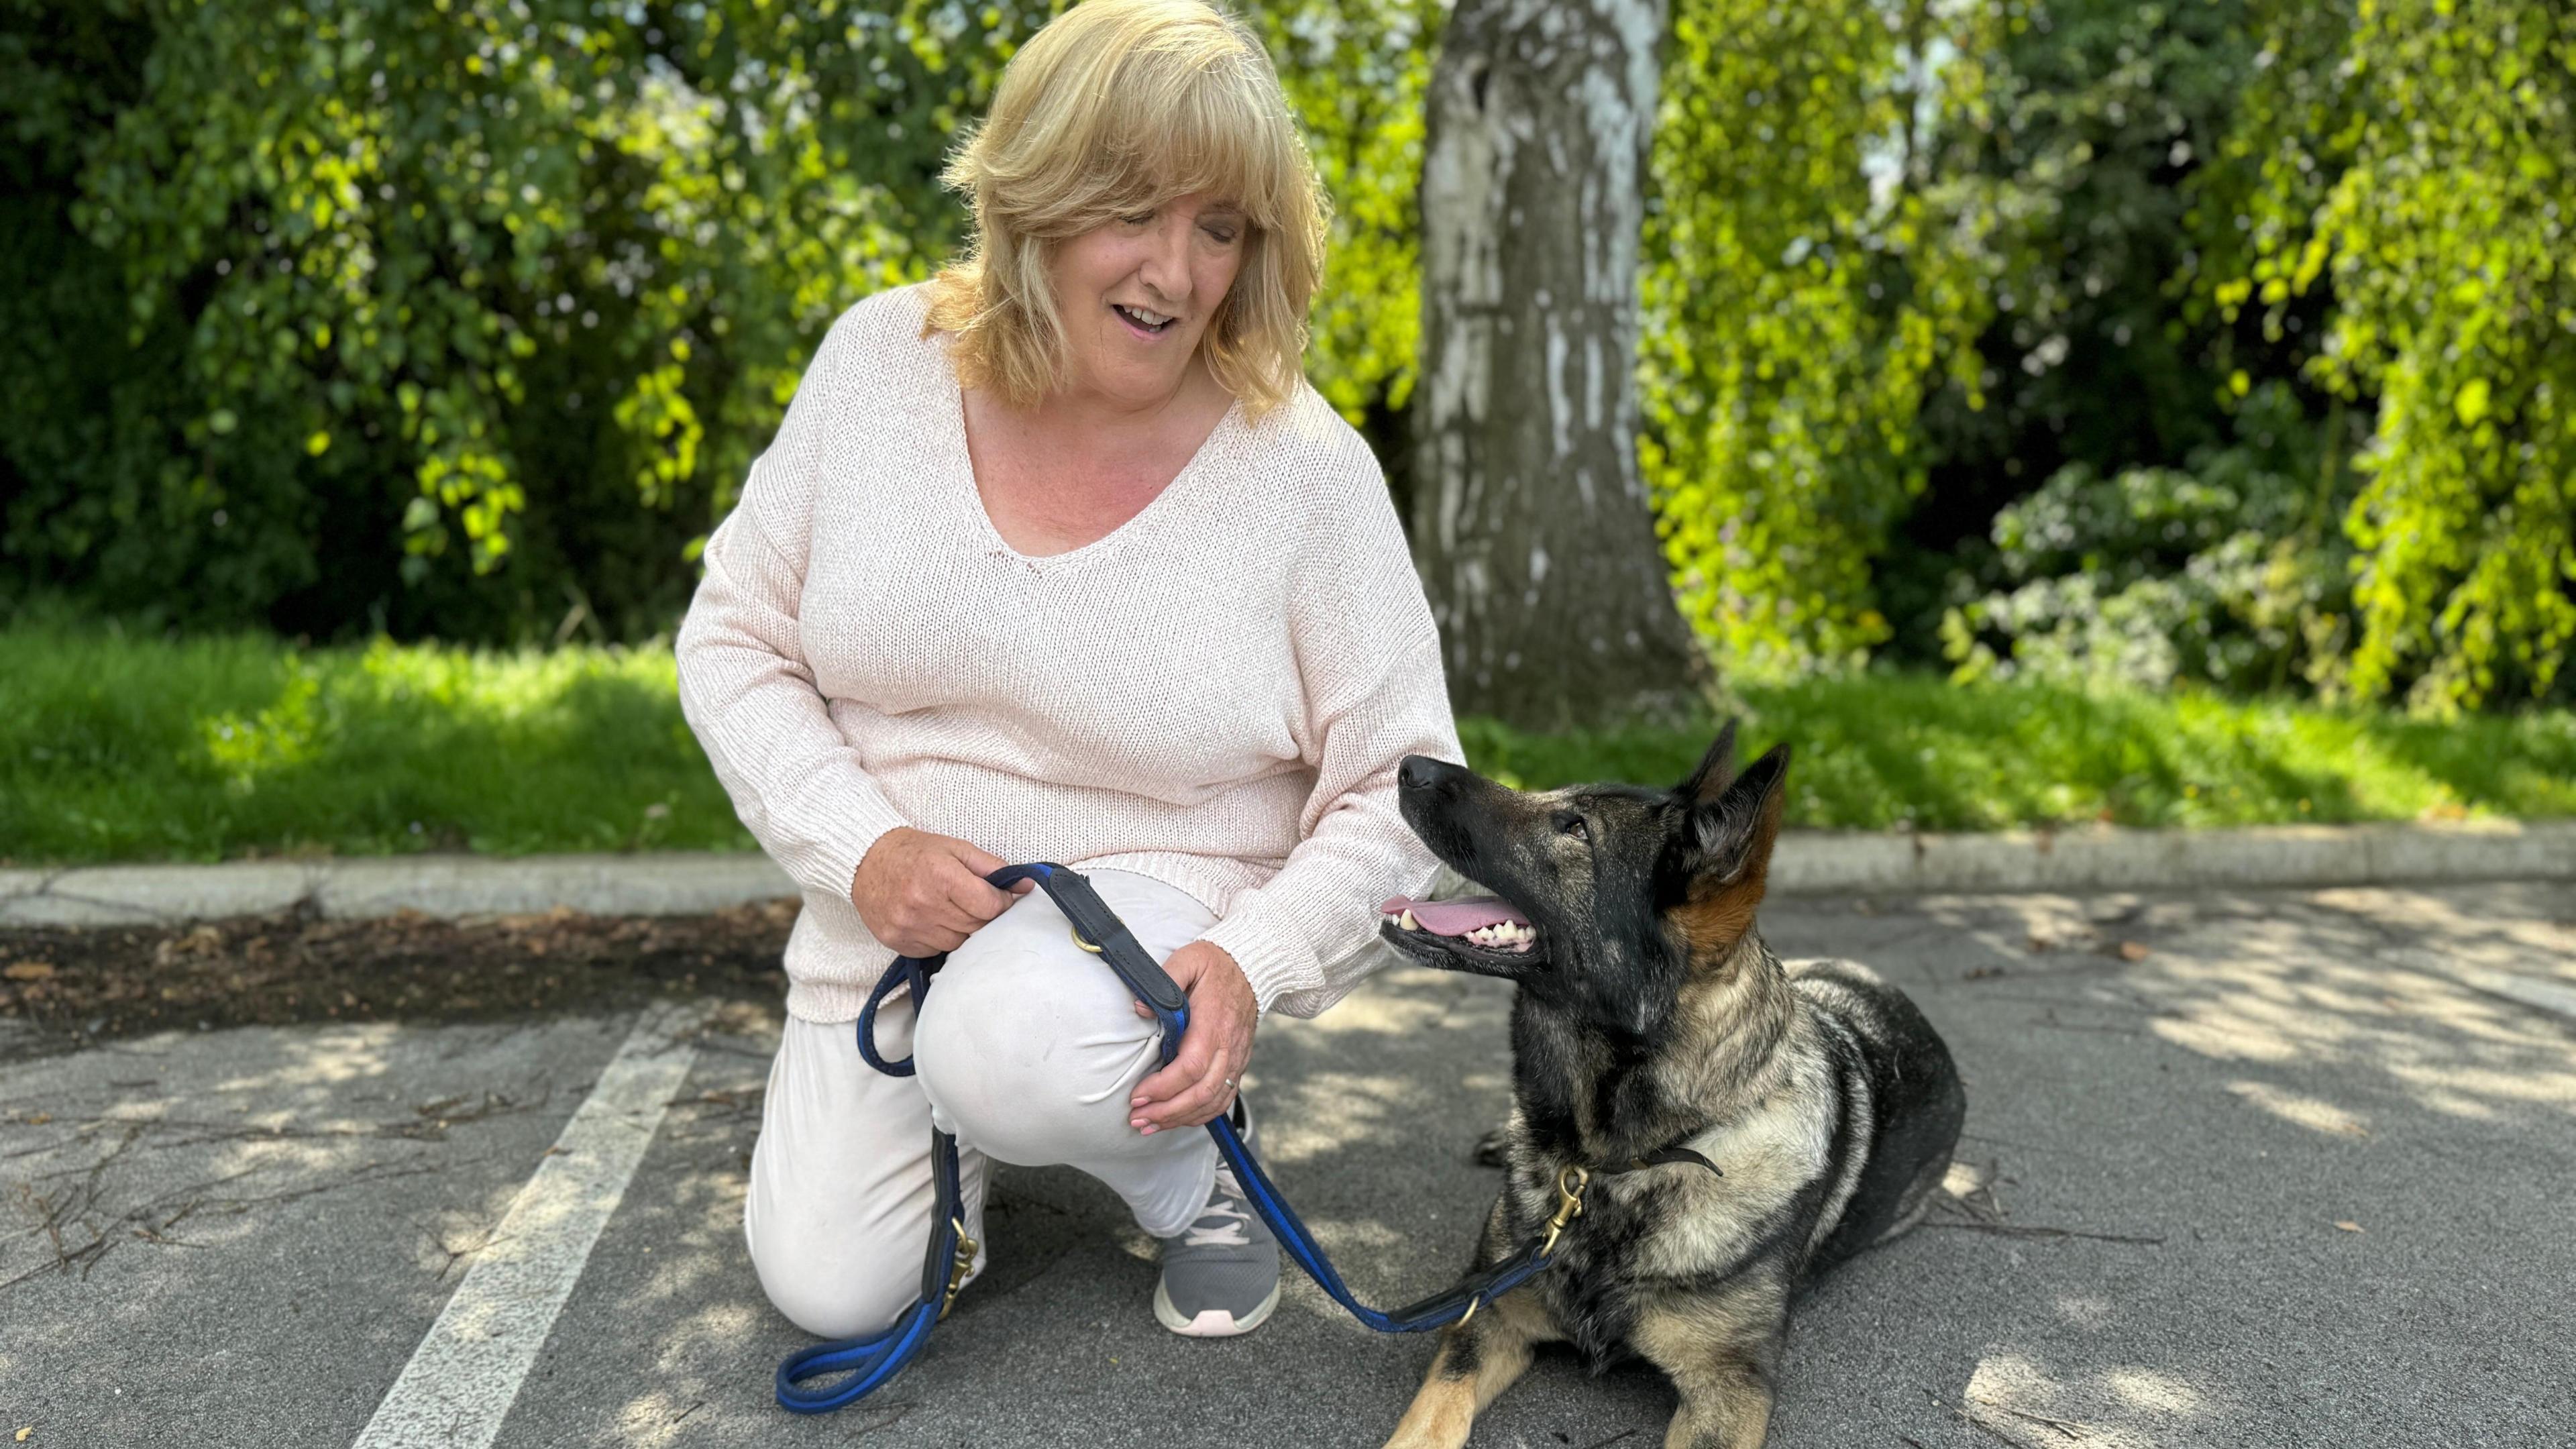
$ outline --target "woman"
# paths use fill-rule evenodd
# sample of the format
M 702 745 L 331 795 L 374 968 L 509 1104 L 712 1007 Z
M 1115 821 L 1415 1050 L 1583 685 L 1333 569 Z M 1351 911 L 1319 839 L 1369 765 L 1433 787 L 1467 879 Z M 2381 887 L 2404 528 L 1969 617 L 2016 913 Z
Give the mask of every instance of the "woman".
M 682 705 L 747 826 L 806 892 L 785 956 L 789 1017 L 772 1073 L 746 1201 L 745 1230 L 764 1291 L 793 1322 L 827 1337 L 877 1331 L 914 1300 L 933 1198 L 927 1130 L 935 1118 L 963 1147 L 969 1235 L 978 1240 L 987 1161 L 1077 1166 L 1110 1185 L 1164 1247 L 1157 1318 L 1184 1335 L 1248 1332 L 1278 1302 L 1278 1249 L 1198 1126 L 1231 1108 L 1262 1012 L 1320 1013 L 1373 966 L 1377 901 L 1424 890 L 1436 867 L 1397 815 L 1394 770 L 1407 752 L 1459 760 L 1432 619 L 1373 456 L 1304 380 L 1298 364 L 1325 231 L 1311 169 L 1266 56 L 1238 26 L 1195 0 L 1093 0 L 1047 25 L 1009 63 L 989 117 L 947 171 L 974 208 L 975 246 L 932 282 L 863 300 L 832 327 L 735 510 L 708 540 L 705 575 L 677 644 Z M 981 876 L 1028 859 L 1076 865 L 1189 995 L 1191 1022 L 1174 1064 L 1156 1071 L 1158 1031 L 1041 893 L 995 891 Z M 860 1060 L 851 1023 L 891 956 L 953 953 L 918 1016 L 901 1000 L 879 1012 L 880 1048 L 916 1056 L 917 1078 L 883 1077 Z

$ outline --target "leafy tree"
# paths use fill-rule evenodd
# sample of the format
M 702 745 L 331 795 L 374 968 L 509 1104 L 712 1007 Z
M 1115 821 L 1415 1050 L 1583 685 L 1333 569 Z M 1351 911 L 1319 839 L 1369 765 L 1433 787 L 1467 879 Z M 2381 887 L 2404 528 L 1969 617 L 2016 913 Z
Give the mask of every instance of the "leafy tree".
M 0 362 L 0 537 L 7 595 L 54 590 L 116 613 L 333 634 L 368 627 L 463 637 L 522 637 L 560 621 L 630 638 L 667 625 L 693 582 L 685 553 L 727 505 L 831 317 L 868 291 L 921 277 L 957 243 L 962 212 L 935 180 L 950 141 L 982 108 L 1008 55 L 1058 4 L 813 0 L 374 0 L 268 7 L 161 0 L 0 0 L 0 76 L 12 245 L 0 268 L 0 321 L 26 343 Z M 1344 411 L 1365 421 L 1408 386 L 1413 342 L 1412 200 L 1427 49 L 1441 6 L 1308 0 L 1258 11 L 1341 204 L 1334 288 L 1317 320 L 1318 379 Z
M 2329 299 L 2310 297 L 2269 344 L 2251 324 L 2233 325 L 2177 295 L 2199 252 L 2189 184 L 2228 135 L 2259 44 L 2248 30 L 2243 0 L 2141 5 L 2115 0 L 2056 0 L 2029 6 L 1999 28 L 1972 97 L 1954 91 L 1936 127 L 1935 163 L 1942 171 L 1978 177 L 1999 196 L 1991 315 L 1977 341 L 1984 404 L 1950 388 L 1928 402 L 1921 437 L 1933 457 L 1928 484 L 1879 570 L 1880 592 L 1897 631 L 1890 648 L 1903 658 L 1928 658 L 1941 608 L 1984 590 L 2028 582 L 1984 545 L 1999 512 L 2069 466 L 2105 479 L 2132 469 L 2173 469 L 2225 449 L 2232 431 L 2230 375 L 2243 370 L 2247 386 L 2297 375 Z M 2326 410 L 2323 397 L 2301 390 L 2265 413 L 2259 431 L 2312 430 Z
M 2336 308 L 2309 374 L 2340 397 L 2376 403 L 2376 425 L 2358 461 L 2365 480 L 2344 525 L 2359 550 L 2352 597 L 2359 621 L 2345 685 L 2362 699 L 2404 688 L 2418 707 L 2470 706 L 2508 691 L 2541 695 L 2558 683 L 2576 628 L 2576 287 L 2570 166 L 2576 155 L 2576 13 L 2552 0 L 2363 0 L 2347 9 L 2265 0 L 2258 12 L 2264 43 L 2242 121 L 2206 194 L 2246 218 L 2237 241 L 2219 226 L 2204 282 L 2221 308 L 2257 314 L 2268 336 L 2287 326 L 2299 300 L 2331 282 Z
M 13 323 L 79 309 L 126 346 L 90 341 L 86 407 L 21 420 L 7 452 L 20 477 L 8 545 L 54 575 L 78 577 L 91 550 L 106 550 L 86 584 L 110 608 L 163 606 L 174 572 L 203 589 L 202 612 L 332 628 L 375 611 L 398 629 L 487 635 L 562 615 L 566 600 L 532 595 L 541 579 L 639 633 L 672 611 L 690 582 L 680 554 L 774 422 L 815 336 L 857 294 L 922 274 L 952 230 L 931 183 L 948 131 L 981 103 L 959 49 L 1005 50 L 1018 32 L 1007 15 L 970 35 L 942 6 L 590 3 L 586 0 L 376 0 L 280 8 L 115 0 L 102 10 L 15 2 L 1 59 L 20 135 L 38 135 L 45 206 L 79 234 L 49 237 L 90 295 L 11 305 Z M 145 439 L 102 491 L 74 438 L 91 419 Z M 111 276 L 118 317 L 99 316 L 96 289 Z M 516 591 L 486 582 L 524 553 Z
M 1973 342 L 1986 314 L 1995 188 L 1933 173 L 1923 126 L 1946 95 L 1965 105 L 1977 94 L 1987 10 L 1860 0 L 1784 5 L 1752 0 L 1689 0 L 1674 7 L 1645 245 L 1644 460 L 1685 611 L 1730 662 L 1759 672 L 1858 659 L 1890 633 L 1871 593 L 1871 566 L 1926 472 L 1915 421 L 1926 394 L 1947 379 L 1974 403 L 1983 397 Z M 1957 57 L 1936 78 L 1934 56 Z

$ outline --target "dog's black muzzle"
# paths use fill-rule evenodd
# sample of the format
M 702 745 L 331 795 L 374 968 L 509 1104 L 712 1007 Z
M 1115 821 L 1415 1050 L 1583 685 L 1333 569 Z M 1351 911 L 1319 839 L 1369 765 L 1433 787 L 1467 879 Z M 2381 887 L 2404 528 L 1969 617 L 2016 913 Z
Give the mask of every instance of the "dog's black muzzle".
M 1458 807 L 1467 792 L 1482 781 L 1462 766 L 1420 755 L 1407 755 L 1398 770 L 1399 806 L 1403 819 L 1432 852 L 1461 875 L 1476 879 L 1475 853 L 1469 832 L 1458 818 Z

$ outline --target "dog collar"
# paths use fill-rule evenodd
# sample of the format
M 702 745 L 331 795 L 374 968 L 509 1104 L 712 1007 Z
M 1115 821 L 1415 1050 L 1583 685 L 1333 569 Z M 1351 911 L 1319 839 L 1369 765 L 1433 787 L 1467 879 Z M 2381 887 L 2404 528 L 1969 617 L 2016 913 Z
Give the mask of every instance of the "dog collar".
M 1691 1163 L 1705 1168 L 1713 1174 L 1722 1178 L 1723 1172 L 1705 1156 L 1690 1148 L 1679 1146 L 1668 1146 L 1640 1156 L 1623 1165 L 1595 1169 L 1595 1175 L 1605 1176 L 1623 1174 L 1662 1165 Z

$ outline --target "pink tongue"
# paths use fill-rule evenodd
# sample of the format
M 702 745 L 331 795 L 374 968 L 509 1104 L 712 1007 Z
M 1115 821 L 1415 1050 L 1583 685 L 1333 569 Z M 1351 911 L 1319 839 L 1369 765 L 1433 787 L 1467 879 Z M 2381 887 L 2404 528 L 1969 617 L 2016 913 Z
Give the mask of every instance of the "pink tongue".
M 1395 916 L 1410 908 L 1419 926 L 1442 935 L 1460 935 L 1487 926 L 1505 922 L 1528 925 L 1526 918 L 1498 897 L 1486 896 L 1440 901 L 1418 901 L 1400 895 L 1381 906 L 1382 914 Z

